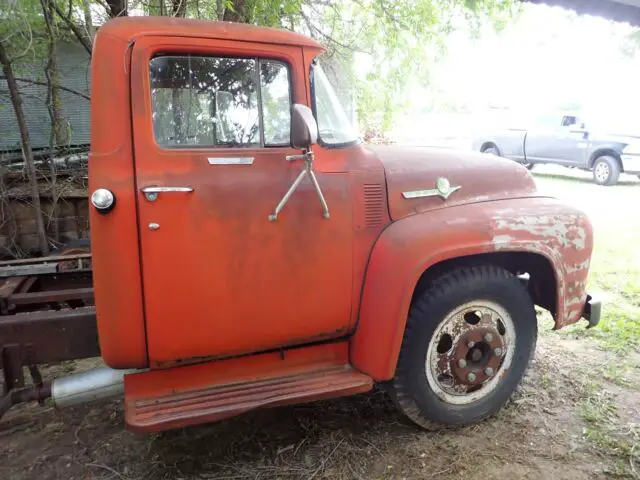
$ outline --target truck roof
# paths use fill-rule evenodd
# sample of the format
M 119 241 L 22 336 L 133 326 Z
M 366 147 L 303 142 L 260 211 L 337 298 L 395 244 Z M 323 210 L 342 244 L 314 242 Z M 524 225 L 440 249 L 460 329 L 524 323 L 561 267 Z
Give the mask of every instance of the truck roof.
M 122 17 L 111 20 L 106 23 L 99 29 L 98 34 L 105 34 L 124 39 L 129 42 L 140 36 L 171 36 L 216 38 L 228 40 L 290 45 L 311 47 L 324 50 L 321 44 L 308 37 L 289 31 L 279 29 L 255 26 L 246 24 L 167 17 L 139 16 L 141 17 Z

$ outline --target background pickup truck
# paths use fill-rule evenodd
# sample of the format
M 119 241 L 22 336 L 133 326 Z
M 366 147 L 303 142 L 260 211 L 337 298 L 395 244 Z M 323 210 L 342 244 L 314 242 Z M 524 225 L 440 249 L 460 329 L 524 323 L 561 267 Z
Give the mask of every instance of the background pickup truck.
M 576 115 L 559 115 L 550 122 L 545 122 L 530 128 L 506 128 L 487 133 L 475 139 L 472 146 L 474 150 L 505 157 L 523 164 L 530 169 L 537 163 L 550 163 L 592 171 L 595 183 L 602 185 L 612 185 L 616 183 L 621 172 L 640 176 L 640 135 L 635 136 L 618 133 L 604 133 L 607 129 L 590 128 Z

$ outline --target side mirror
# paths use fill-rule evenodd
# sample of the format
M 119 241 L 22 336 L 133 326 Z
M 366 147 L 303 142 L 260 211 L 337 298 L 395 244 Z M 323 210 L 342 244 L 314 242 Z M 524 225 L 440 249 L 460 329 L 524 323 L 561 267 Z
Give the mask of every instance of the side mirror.
M 589 138 L 589 133 L 585 128 L 584 130 L 584 126 L 583 126 L 579 128 L 575 125 L 571 127 L 570 133 L 583 135 L 582 136 L 582 138 L 586 140 L 587 139 Z
M 290 137 L 291 147 L 299 149 L 308 149 L 317 142 L 318 134 L 318 127 L 312 112 L 310 108 L 304 105 L 298 104 L 293 104 L 292 111 Z

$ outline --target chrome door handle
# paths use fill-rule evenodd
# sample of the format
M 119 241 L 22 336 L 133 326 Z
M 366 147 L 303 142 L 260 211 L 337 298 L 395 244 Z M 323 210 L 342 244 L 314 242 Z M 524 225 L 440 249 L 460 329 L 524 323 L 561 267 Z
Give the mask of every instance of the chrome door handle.
M 176 192 L 192 192 L 195 190 L 190 187 L 170 187 L 155 186 L 151 187 L 146 187 L 142 189 L 142 193 L 155 193 Z
M 145 196 L 148 201 L 155 201 L 157 198 L 159 193 L 189 193 L 195 190 L 191 187 L 181 187 L 159 186 L 151 186 L 140 189 Z

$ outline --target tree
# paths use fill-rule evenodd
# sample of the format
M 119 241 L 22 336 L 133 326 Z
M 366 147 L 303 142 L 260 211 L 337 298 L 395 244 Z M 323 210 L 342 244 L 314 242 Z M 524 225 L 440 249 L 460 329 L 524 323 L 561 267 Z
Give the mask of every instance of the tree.
M 364 127 L 390 128 L 395 112 L 404 107 L 406 86 L 411 80 L 427 82 L 429 56 L 427 50 L 436 51 L 442 48 L 442 40 L 460 19 L 477 26 L 490 22 L 499 28 L 510 19 L 516 8 L 515 0 L 188 0 L 100 0 L 93 4 L 94 10 L 101 6 L 105 11 L 105 19 L 127 15 L 129 11 L 142 10 L 148 14 L 213 19 L 289 29 L 312 36 L 325 45 L 328 50 L 323 60 L 331 65 L 324 70 L 335 71 L 334 78 L 347 79 L 357 99 L 359 116 Z M 57 7 L 56 12 L 69 26 L 87 50 L 91 49 L 85 28 L 81 28 L 80 14 L 73 15 L 72 7 L 66 13 Z M 359 75 L 353 69 L 353 60 L 356 55 L 368 55 L 374 60 L 366 76 Z M 92 0 L 82 0 L 82 6 Z
M 40 194 L 37 182 L 35 163 L 31 146 L 30 138 L 22 105 L 22 100 L 13 70 L 10 52 L 17 38 L 21 37 L 22 30 L 0 31 L 0 64 L 9 89 L 9 94 L 19 128 L 21 140 L 21 144 L 25 162 L 33 206 L 36 212 L 36 226 L 40 251 L 44 254 L 49 253 L 49 247 L 43 219 L 40 198 Z M 31 46 L 33 32 L 29 28 L 29 22 L 19 16 L 13 28 L 20 28 L 23 19 L 28 31 L 26 35 L 29 39 L 28 48 L 23 50 L 22 55 L 26 54 Z
M 391 127 L 395 113 L 407 106 L 406 89 L 410 82 L 427 83 L 430 62 L 442 47 L 445 36 L 461 21 L 479 26 L 490 22 L 500 28 L 515 12 L 515 0 L 88 0 L 0 0 L 0 42 L 2 66 L 20 132 L 27 174 L 35 208 L 41 210 L 34 161 L 20 94 L 20 86 L 28 83 L 47 86 L 46 102 L 52 127 L 50 145 L 52 153 L 66 138 L 60 115 L 60 91 L 64 90 L 88 98 L 85 94 L 60 85 L 56 62 L 57 40 L 69 34 L 91 55 L 95 28 L 105 21 L 117 17 L 140 13 L 191 18 L 214 19 L 290 29 L 311 36 L 326 46 L 327 52 L 321 60 L 325 71 L 338 83 L 338 96 L 346 91 L 356 98 L 358 115 L 364 130 L 372 129 L 383 133 Z M 44 81 L 21 77 L 14 67 L 26 55 L 45 59 Z M 42 252 L 49 250 L 45 229 L 41 217 L 37 223 Z M 54 162 L 50 161 L 50 180 L 55 196 L 56 174 Z M 366 71 L 356 71 L 355 62 L 368 58 Z
M 41 187 L 37 179 L 42 176 L 49 184 L 53 201 L 50 216 L 52 222 L 54 240 L 58 240 L 57 204 L 58 196 L 56 165 L 53 160 L 57 148 L 67 142 L 67 129 L 62 117 L 60 91 L 65 91 L 89 98 L 82 93 L 59 85 L 59 75 L 57 65 L 57 40 L 60 35 L 55 16 L 56 0 L 24 0 L 20 2 L 9 1 L 3 4 L 1 11 L 4 18 L 0 25 L 0 63 L 3 69 L 0 79 L 6 81 L 9 96 L 20 135 L 21 148 L 25 163 L 25 170 L 28 181 L 32 205 L 36 213 L 35 218 L 40 253 L 46 254 L 49 250 L 49 242 L 40 195 Z M 46 86 L 46 96 L 43 101 L 49 113 L 50 125 L 49 158 L 49 175 L 37 169 L 21 93 L 21 86 L 27 84 Z M 33 73 L 33 66 L 44 61 L 43 76 L 45 81 L 22 77 L 17 74 L 22 67 Z

